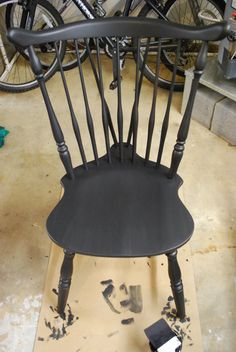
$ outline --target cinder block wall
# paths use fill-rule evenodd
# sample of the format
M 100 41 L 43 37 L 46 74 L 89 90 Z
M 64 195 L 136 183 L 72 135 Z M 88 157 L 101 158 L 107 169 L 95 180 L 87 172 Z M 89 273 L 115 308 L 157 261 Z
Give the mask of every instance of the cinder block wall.
M 211 131 L 219 136 L 223 138 L 231 144 L 236 146 L 236 102 L 233 101 L 227 98 L 224 98 L 224 99 L 218 102 L 215 106 L 214 113 L 211 126 Z

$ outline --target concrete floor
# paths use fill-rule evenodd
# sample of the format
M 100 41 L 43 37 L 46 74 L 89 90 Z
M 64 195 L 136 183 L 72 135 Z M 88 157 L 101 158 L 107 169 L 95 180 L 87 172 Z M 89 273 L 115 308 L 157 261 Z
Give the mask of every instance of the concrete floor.
M 0 179 L 1 183 L 0 224 L 1 241 L 0 274 L 2 282 L 0 289 L 0 352 L 32 352 L 50 247 L 50 242 L 46 234 L 44 225 L 47 216 L 59 198 L 60 192 L 59 180 L 63 173 L 63 169 L 58 158 L 51 136 L 45 110 L 39 90 L 35 90 L 19 95 L 0 93 L 0 125 L 5 126 L 10 132 L 6 139 L 6 145 L 0 151 Z M 185 181 L 182 192 L 195 221 L 195 231 L 191 244 L 200 317 L 205 352 L 232 351 L 235 345 L 236 317 L 236 181 L 235 149 L 193 120 L 183 162 L 180 168 L 180 174 Z M 169 164 L 171 148 L 175 140 L 177 125 L 180 119 L 181 93 L 175 93 L 170 126 L 171 131 L 164 157 L 164 163 Z M 58 84 L 58 75 L 48 82 L 48 87 L 53 89 L 53 100 L 60 111 L 59 115 L 68 134 L 72 134 L 64 117 L 66 111 L 63 107 L 62 94 Z M 140 140 L 144 142 L 146 124 L 142 117 L 147 115 L 147 103 L 151 94 L 151 85 L 145 81 L 144 86 L 144 95 L 141 106 L 140 117 Z M 157 108 L 162 111 L 162 103 L 166 98 L 168 92 L 160 90 L 160 97 Z M 72 156 L 75 161 L 79 162 L 78 153 L 75 144 L 71 144 Z M 125 86 L 127 95 L 133 95 L 133 89 L 128 80 Z M 74 85 L 75 71 L 66 73 L 70 83 Z M 133 65 L 128 62 L 126 72 L 129 77 L 133 75 Z M 131 105 L 129 96 L 124 110 L 130 113 Z M 93 112 L 97 111 L 96 97 L 93 97 Z M 113 92 L 107 91 L 107 98 L 111 103 Z M 144 143 L 140 143 L 139 149 L 142 154 Z M 108 74 L 105 78 L 107 88 L 109 82 Z M 99 144 L 103 143 L 100 130 Z M 111 64 L 107 63 L 107 75 Z M 151 154 L 155 159 L 155 152 Z

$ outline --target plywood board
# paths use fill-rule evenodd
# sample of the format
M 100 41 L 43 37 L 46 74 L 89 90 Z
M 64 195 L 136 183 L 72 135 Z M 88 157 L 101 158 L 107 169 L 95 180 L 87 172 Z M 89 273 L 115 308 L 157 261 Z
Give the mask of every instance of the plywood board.
M 76 255 L 74 261 L 74 273 L 64 321 L 58 315 L 56 310 L 58 278 L 63 255 L 62 250 L 54 245 L 52 247 L 46 281 L 42 306 L 35 343 L 34 352 L 59 352 L 63 351 L 76 352 L 94 352 L 99 350 L 103 352 L 146 352 L 150 351 L 147 339 L 144 333 L 144 329 L 162 317 L 174 328 L 184 336 L 184 343 L 183 352 L 202 352 L 201 336 L 194 281 L 189 245 L 179 250 L 179 260 L 181 267 L 185 290 L 187 318 L 182 324 L 175 316 L 175 308 L 169 282 L 167 270 L 167 258 L 163 256 L 153 258 L 121 259 L 100 258 Z M 110 290 L 111 295 L 105 299 L 104 294 Z M 133 289 L 138 295 L 132 295 Z M 129 300 L 134 301 L 130 305 Z

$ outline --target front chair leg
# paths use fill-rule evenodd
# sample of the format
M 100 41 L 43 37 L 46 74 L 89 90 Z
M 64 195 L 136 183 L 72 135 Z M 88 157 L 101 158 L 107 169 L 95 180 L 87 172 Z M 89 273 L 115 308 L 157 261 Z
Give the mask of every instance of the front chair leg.
M 177 311 L 177 315 L 180 319 L 184 319 L 185 317 L 185 304 L 183 287 L 180 268 L 177 259 L 177 250 L 175 251 L 167 254 L 168 260 L 168 270 L 172 291 Z
M 58 289 L 58 301 L 57 310 L 60 315 L 64 314 L 65 307 L 66 305 L 70 287 L 71 283 L 71 278 L 73 270 L 73 259 L 75 255 L 75 253 L 73 253 L 67 250 L 64 250 L 64 259 L 61 268 L 60 275 L 60 279 Z

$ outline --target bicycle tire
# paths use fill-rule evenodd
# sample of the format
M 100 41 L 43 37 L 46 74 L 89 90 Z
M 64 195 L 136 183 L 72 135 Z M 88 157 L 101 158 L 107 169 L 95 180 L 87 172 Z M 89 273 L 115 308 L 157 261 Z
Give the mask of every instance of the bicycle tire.
M 26 57 L 20 54 L 14 46 L 6 40 L 5 45 L 11 46 L 12 51 L 14 47 L 14 56 L 18 56 L 15 62 L 16 64 L 13 63 L 12 68 L 16 70 L 17 68 L 13 65 L 24 65 L 26 71 L 27 66 L 27 73 L 25 73 L 24 82 L 23 79 L 23 75 L 18 72 L 18 78 L 19 82 L 15 83 L 13 82 L 15 77 L 12 77 L 12 81 L 4 81 L 4 83 L 1 79 L 3 75 L 1 75 L 0 80 L 0 90 L 8 92 L 17 93 L 24 92 L 38 87 L 38 83 L 35 77 L 30 68 L 30 65 Z M 38 0 L 37 8 L 36 9 L 36 13 L 41 9 L 49 16 L 55 26 L 63 25 L 63 21 L 60 15 L 52 5 L 48 1 L 44 0 Z M 12 25 L 17 26 L 15 22 L 12 21 L 14 14 L 15 6 L 20 6 L 13 0 L 12 3 L 8 3 L 5 10 L 5 22 L 6 30 L 10 28 Z M 53 54 L 54 56 L 53 60 L 44 73 L 45 80 L 50 79 L 56 72 L 58 67 L 57 66 L 56 54 Z M 60 57 L 63 58 L 65 51 L 66 42 L 61 42 L 59 48 Z M 16 76 L 16 73 L 13 75 Z
M 64 71 L 67 71 L 72 69 L 78 66 L 78 64 L 77 57 L 76 57 L 69 61 L 67 61 L 68 59 L 68 51 L 71 50 L 70 48 L 68 48 L 69 45 L 67 41 L 67 43 L 65 53 L 64 62 L 63 60 L 62 66 Z M 88 56 L 88 52 L 86 48 L 84 48 L 82 52 L 82 54 L 80 54 L 80 60 L 82 64 L 85 60 L 86 60 Z M 74 54 L 71 55 L 74 56 L 75 56 L 75 49 L 73 49 L 72 50 L 74 50 Z M 80 42 L 79 45 L 80 47 Z
M 206 6 L 204 4 L 204 0 L 201 0 L 200 7 L 201 10 L 207 10 L 208 14 L 215 18 L 224 20 L 223 19 L 225 7 L 225 3 L 224 0 L 205 0 Z M 177 4 L 178 0 L 167 0 L 164 7 L 163 14 L 169 18 L 171 14 L 173 16 L 169 20 L 174 20 L 173 14 L 171 12 L 171 8 Z M 176 73 L 180 76 L 185 77 L 185 70 L 193 66 L 196 57 L 190 58 L 192 57 L 186 57 L 186 63 L 183 69 L 179 68 Z M 168 54 L 163 49 L 162 54 L 162 61 L 171 71 L 173 67 L 173 62 L 169 61 Z M 218 53 L 218 43 L 213 43 L 209 45 L 208 56 L 217 55 Z M 178 23 L 190 25 L 195 25 L 193 17 L 184 18 L 182 17 L 180 22 L 178 19 Z M 183 51 L 188 51 L 189 47 L 195 46 L 195 52 L 199 52 L 200 47 L 198 46 L 196 42 L 189 41 L 189 42 L 184 44 L 186 49 Z M 207 25 L 211 23 L 204 20 L 202 24 Z M 182 9 L 186 14 L 186 8 Z M 188 6 L 188 2 L 186 2 L 186 6 Z
M 180 81 L 175 83 L 174 90 L 177 91 L 183 91 L 184 85 L 184 70 L 177 69 L 177 76 L 176 76 Z M 225 4 L 223 0 L 207 0 L 211 3 L 214 4 L 214 5 L 221 15 L 223 19 Z M 182 0 L 167 0 L 163 9 L 163 14 L 167 17 L 168 17 L 168 13 L 173 5 Z M 138 17 L 148 17 L 153 10 L 152 9 L 148 4 L 145 4 L 140 11 L 138 15 Z M 162 65 L 163 63 L 167 69 L 167 70 L 172 71 L 173 65 L 167 57 L 164 51 L 162 51 L 161 56 Z M 144 70 L 144 74 L 147 79 L 153 83 L 154 83 L 155 79 L 155 76 L 153 71 L 146 65 L 145 69 Z M 171 84 L 171 80 L 163 79 L 165 78 L 160 78 L 159 81 L 159 86 L 165 89 L 169 89 Z M 183 23 L 180 21 L 175 21 L 175 22 L 179 23 Z M 142 57 L 140 57 L 140 62 L 142 62 Z
M 63 1 L 59 0 L 51 0 L 52 5 L 55 7 L 60 14 L 65 24 L 75 22 L 86 19 L 82 13 L 81 13 L 73 2 L 71 2 L 69 6 L 63 11 L 63 7 L 64 7 Z M 78 66 L 77 58 L 76 53 L 75 46 L 73 42 L 74 41 L 67 41 L 66 51 L 65 54 L 64 59 L 62 63 L 63 70 L 66 71 L 70 70 Z M 82 41 L 78 41 L 78 45 L 80 54 L 80 60 L 82 64 L 87 58 L 88 54 L 85 43 Z

